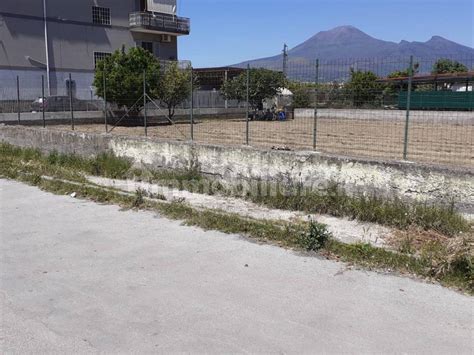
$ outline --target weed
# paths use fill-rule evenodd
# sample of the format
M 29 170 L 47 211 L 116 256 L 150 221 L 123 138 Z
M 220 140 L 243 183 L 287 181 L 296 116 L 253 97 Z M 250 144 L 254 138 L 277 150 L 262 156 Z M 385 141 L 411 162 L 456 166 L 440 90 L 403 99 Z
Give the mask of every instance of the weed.
M 131 167 L 131 163 L 127 160 L 122 158 L 117 157 L 111 153 L 101 153 L 94 159 L 90 160 L 90 166 L 89 170 L 93 175 L 102 176 L 115 179 L 125 178 Z
M 434 230 L 449 236 L 454 236 L 461 232 L 466 232 L 470 230 L 470 224 L 458 213 L 454 209 L 452 205 L 429 205 L 425 203 L 405 202 L 398 198 L 381 197 L 375 194 L 367 196 L 362 194 L 350 195 L 335 184 L 330 184 L 325 190 L 311 191 L 297 188 L 295 194 L 285 194 L 280 191 L 275 196 L 249 195 L 247 199 L 273 208 L 295 210 L 311 213 L 329 214 L 338 217 L 347 217 L 363 221 L 381 224 L 402 229 L 406 229 L 414 225 L 421 227 L 426 230 Z
M 425 244 L 421 250 L 421 260 L 426 263 L 427 266 L 431 275 L 437 278 L 451 276 L 451 277 L 464 278 L 470 282 L 471 287 L 474 287 L 474 263 L 473 237 L 460 237 L 449 240 L 446 244 L 439 241 L 431 241 Z
M 40 183 L 41 181 L 41 176 L 37 174 L 33 174 L 29 177 L 31 178 L 31 183 L 34 185 L 36 185 Z
M 46 158 L 46 163 L 52 166 L 58 166 L 66 168 L 74 169 L 83 170 L 87 169 L 88 165 L 88 160 L 83 158 L 76 155 L 68 154 L 61 154 L 56 151 L 52 151 Z
M 3 158 L 9 157 L 12 158 L 19 158 L 25 161 L 37 160 L 37 159 L 41 158 L 42 154 L 38 149 L 28 148 L 21 148 L 5 143 L 0 143 L 0 156 Z
M 110 153 L 103 153 L 93 158 L 85 158 L 72 154 L 65 154 L 54 151 L 44 156 L 38 149 L 24 148 L 18 148 L 5 143 L 0 143 L 0 160 L 5 163 L 8 161 L 9 165 L 21 170 L 21 165 L 27 163 L 30 169 L 33 165 L 36 173 L 76 180 L 85 180 L 79 176 L 85 174 L 89 174 L 114 178 L 125 178 L 131 168 L 131 164 L 128 160 L 117 157 Z
M 401 253 L 408 254 L 413 254 L 415 251 L 413 244 L 413 239 L 412 235 L 408 232 L 405 232 L 403 238 L 401 239 L 398 247 L 398 251 Z
M 410 255 L 396 253 L 385 249 L 377 248 L 367 243 L 345 244 L 331 238 L 327 244 L 325 250 L 329 253 L 338 257 L 340 260 L 353 263 L 371 268 L 379 268 L 395 270 L 403 272 L 415 273 L 422 276 L 426 275 L 424 264 L 414 256 Z
M 144 206 L 145 202 L 145 198 L 147 194 L 145 190 L 139 188 L 139 189 L 136 190 L 135 196 L 131 204 L 132 208 L 136 208 L 138 209 Z
M 162 195 L 164 194 L 154 193 L 149 193 L 148 196 L 149 197 L 152 199 L 158 200 L 165 201 L 167 200 L 166 196 Z
M 325 247 L 327 243 L 332 236 L 328 230 L 326 225 L 318 223 L 310 219 L 307 230 L 300 234 L 298 241 L 299 246 L 309 251 L 317 251 Z

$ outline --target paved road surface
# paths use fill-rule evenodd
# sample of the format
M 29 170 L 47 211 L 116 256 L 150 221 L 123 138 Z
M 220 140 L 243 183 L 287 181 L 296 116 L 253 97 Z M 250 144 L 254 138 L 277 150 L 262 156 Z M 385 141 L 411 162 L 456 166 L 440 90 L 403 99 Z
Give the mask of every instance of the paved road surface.
M 101 205 L 49 194 L 19 183 L 0 180 L 1 251 L 1 352 L 133 352 L 279 352 L 384 353 L 388 352 L 429 353 L 470 353 L 473 349 L 473 300 L 449 290 L 407 279 L 359 271 L 344 271 L 343 265 L 313 257 L 304 257 L 280 248 L 255 244 L 241 238 L 184 226 L 147 212 L 120 211 L 118 207 Z

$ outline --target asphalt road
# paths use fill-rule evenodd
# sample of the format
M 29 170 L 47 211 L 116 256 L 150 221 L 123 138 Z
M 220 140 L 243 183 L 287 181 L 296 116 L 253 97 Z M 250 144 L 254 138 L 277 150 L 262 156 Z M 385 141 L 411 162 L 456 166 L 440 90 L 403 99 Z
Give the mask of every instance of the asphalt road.
M 341 264 L 295 253 L 278 247 L 256 244 L 236 236 L 186 227 L 148 212 L 120 211 L 118 207 L 101 205 L 74 199 L 68 196 L 55 196 L 16 182 L 0 180 L 1 252 L 1 352 L 67 353 L 78 352 L 221 352 L 352 353 L 473 353 L 473 299 L 443 288 L 404 278 L 361 271 L 349 271 Z

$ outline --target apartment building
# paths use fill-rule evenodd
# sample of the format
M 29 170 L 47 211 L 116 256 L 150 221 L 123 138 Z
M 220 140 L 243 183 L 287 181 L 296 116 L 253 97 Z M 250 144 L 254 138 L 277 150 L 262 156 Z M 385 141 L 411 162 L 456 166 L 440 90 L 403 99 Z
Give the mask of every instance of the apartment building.
M 178 44 L 177 37 L 190 34 L 190 19 L 177 16 L 176 0 L 0 0 L 0 88 L 6 96 L 5 89 L 11 86 L 16 87 L 16 77 L 20 78 L 23 95 L 28 95 L 29 88 L 41 87 L 41 75 L 45 77 L 46 92 L 51 95 L 62 95 L 64 90 L 72 89 L 76 97 L 88 96 L 91 91 L 95 65 L 98 61 L 124 45 L 126 49 L 136 46 L 140 46 L 153 53 L 156 57 L 166 60 L 178 60 Z M 69 82 L 69 72 L 73 79 Z

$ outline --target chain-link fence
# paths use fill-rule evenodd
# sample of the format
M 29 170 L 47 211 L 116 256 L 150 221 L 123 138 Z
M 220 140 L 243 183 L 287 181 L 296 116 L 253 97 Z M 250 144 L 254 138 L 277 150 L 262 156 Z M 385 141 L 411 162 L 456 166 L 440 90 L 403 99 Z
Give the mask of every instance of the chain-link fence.
M 99 90 L 77 73 L 64 73 L 60 79 L 56 79 L 53 93 L 44 74 L 11 77 L 0 89 L 0 120 L 5 123 L 40 124 L 56 129 L 74 129 L 87 132 L 106 132 L 110 134 L 145 135 L 156 138 L 228 145 L 249 145 L 269 149 L 294 150 L 314 150 L 326 153 L 372 159 L 401 160 L 472 168 L 474 164 L 474 58 L 449 58 L 443 62 L 436 58 L 428 59 L 407 57 L 401 58 L 358 60 L 318 59 L 311 62 L 300 58 L 287 58 L 275 61 L 263 61 L 226 68 L 192 69 L 189 64 L 179 66 L 174 74 L 186 94 L 174 101 L 168 97 L 159 83 L 168 65 L 162 65 L 159 72 L 141 74 L 134 78 L 133 90 L 122 95 L 119 101 L 106 70 L 103 79 L 103 90 Z M 259 91 L 267 92 L 273 86 L 274 91 L 260 101 Z M 275 88 L 275 73 L 285 79 Z

